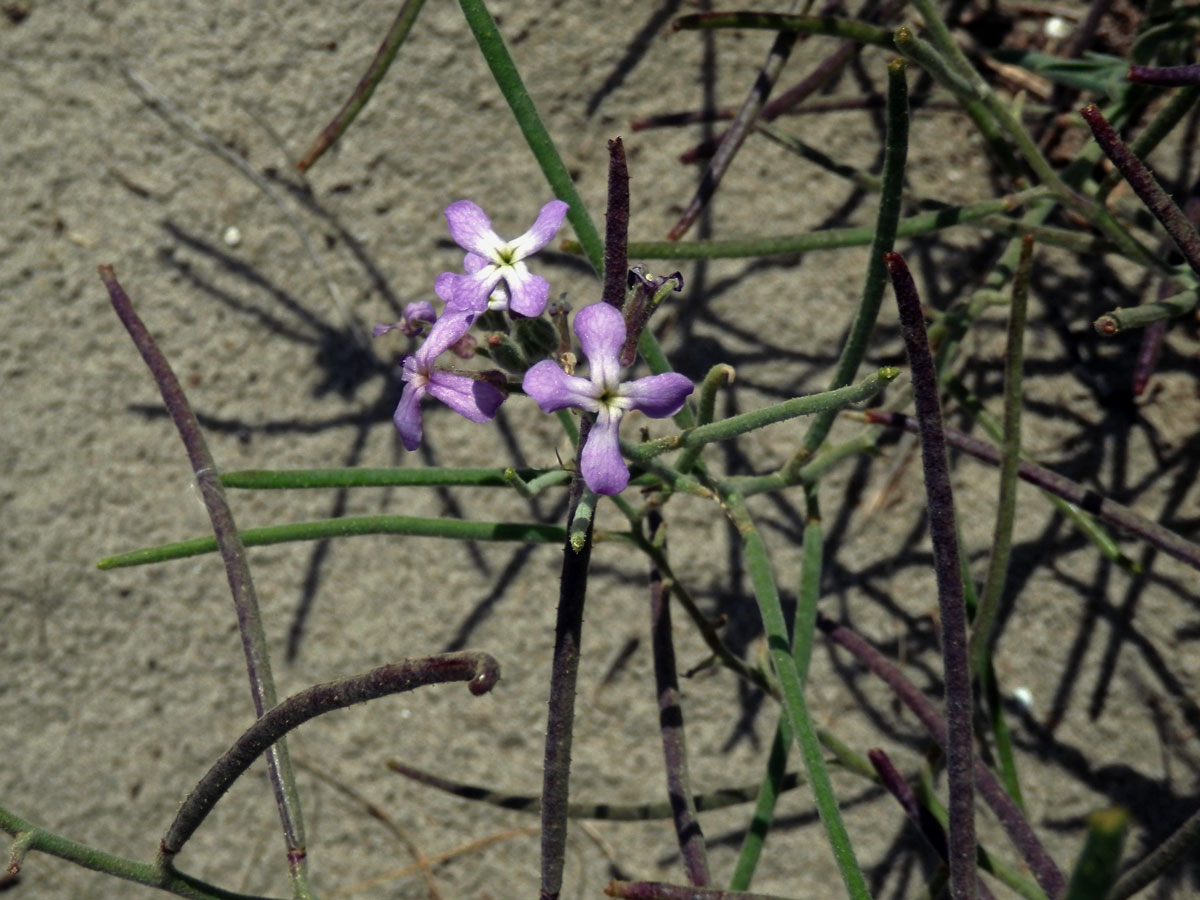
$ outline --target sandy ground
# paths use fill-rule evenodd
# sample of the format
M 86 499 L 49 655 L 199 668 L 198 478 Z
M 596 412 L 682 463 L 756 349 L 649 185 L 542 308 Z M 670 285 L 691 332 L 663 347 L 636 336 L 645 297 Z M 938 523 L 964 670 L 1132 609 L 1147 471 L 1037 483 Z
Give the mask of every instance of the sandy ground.
M 431 409 L 423 451 L 405 455 L 390 424 L 404 339 L 362 337 L 460 263 L 440 210 L 464 196 L 485 206 L 502 234 L 519 234 L 549 195 L 453 3 L 431 2 L 375 101 L 337 150 L 303 181 L 289 168 L 355 83 L 395 12 L 395 3 L 34 2 L 25 20 L 0 19 L 1 359 L 0 803 L 59 833 L 129 857 L 149 858 L 182 796 L 252 717 L 237 635 L 219 561 L 208 556 L 150 568 L 98 572 L 97 558 L 207 531 L 183 453 L 146 370 L 111 312 L 94 266 L 111 262 L 188 389 L 221 468 L 369 465 L 554 465 L 555 427 L 517 400 L 488 428 Z M 399 658 L 458 647 L 489 650 L 503 663 L 503 684 L 482 700 L 447 685 L 341 712 L 302 728 L 291 738 L 308 820 L 313 881 L 323 897 L 428 897 L 407 846 L 315 771 L 379 804 L 426 856 L 463 851 L 435 872 L 441 897 L 532 897 L 538 878 L 535 819 L 446 797 L 387 772 L 388 757 L 512 793 L 538 790 L 559 549 L 371 537 L 251 552 L 281 694 Z M 1055 856 L 1069 867 L 1088 812 L 1116 802 L 1133 806 L 1135 853 L 1188 816 L 1199 802 L 1200 628 L 1195 571 L 1117 536 L 1148 573 L 1137 579 L 1106 563 L 1026 487 L 997 666 L 1005 691 L 1029 690 L 1032 714 L 1013 717 L 1031 818 Z M 607 138 L 625 135 L 633 180 L 635 240 L 661 237 L 693 190 L 697 172 L 674 161 L 702 130 L 629 132 L 630 119 L 740 100 L 771 42 L 764 34 L 664 36 L 662 26 L 684 3 L 495 3 L 516 60 L 594 216 L 602 222 Z M 1031 323 L 1028 449 L 1040 459 L 1194 538 L 1200 519 L 1194 329 L 1174 328 L 1151 394 L 1135 406 L 1124 399 L 1136 340 L 1099 343 L 1088 323 L 1106 308 L 1138 302 L 1148 288 L 1127 272 L 1045 250 L 1039 258 Z M 697 378 L 718 360 L 736 365 L 739 380 L 721 401 L 726 412 L 821 389 L 860 285 L 863 250 L 767 262 L 690 263 L 665 341 L 678 368 Z M 935 609 L 918 469 L 906 442 L 832 473 L 821 493 L 829 533 L 825 610 L 853 622 L 937 694 Z M 586 632 L 573 782 L 579 799 L 632 803 L 662 796 L 642 566 L 612 545 L 599 545 Z M 730 175 L 705 229 L 721 236 L 870 222 L 873 199 L 757 138 Z M 251 769 L 179 858 L 180 868 L 234 890 L 283 896 L 287 889 L 278 824 L 262 767 Z M 500 490 L 233 493 L 234 512 L 243 526 L 372 512 L 514 520 L 562 515 L 553 495 L 531 504 Z M 694 783 L 702 790 L 757 780 L 777 713 L 728 674 L 708 672 L 684 683 Z M 926 744 L 917 724 L 843 654 L 819 646 L 808 692 L 816 718 L 860 751 L 880 745 L 913 772 Z M 700 501 L 671 503 L 672 556 L 707 609 L 730 615 L 729 642 L 752 659 L 760 652 L 752 597 L 728 528 Z M 681 880 L 671 827 L 663 822 L 572 830 L 565 896 L 596 896 L 613 872 L 601 845 L 628 877 Z M 930 863 L 888 799 L 838 773 L 849 828 L 879 897 L 913 896 Z M 839 882 L 804 790 L 786 796 L 755 889 L 795 897 L 837 896 Z M 990 197 L 983 161 L 961 118 L 927 112 L 913 122 L 913 190 L 954 202 Z M 988 257 L 978 231 L 903 244 L 937 309 L 974 284 Z M 14 898 L 143 898 L 155 892 L 34 854 Z M 788 127 L 852 166 L 877 166 L 881 123 L 860 112 L 790 120 Z M 955 462 L 965 542 L 981 575 L 990 542 L 995 474 L 968 460 Z M 804 426 L 793 421 L 711 454 L 712 465 L 765 472 L 785 458 Z M 781 584 L 792 597 L 801 516 L 792 502 L 757 501 Z M 1004 311 L 993 311 L 970 341 L 966 379 L 996 411 Z M 746 806 L 704 817 L 717 882 L 726 883 L 748 813 Z M 577 259 L 548 251 L 540 268 L 577 308 L 597 298 L 597 284 Z M 842 95 L 882 84 L 885 56 L 871 51 L 837 85 Z M 1177 868 L 1155 897 L 1196 896 L 1200 866 Z M 796 52 L 783 82 L 790 85 L 832 46 L 814 41 Z M 901 362 L 889 299 L 876 361 Z M 702 645 L 676 616 L 681 666 L 703 659 Z M 1012 855 L 985 812 L 981 827 L 992 846 Z M 247 162 L 266 191 L 221 157 L 231 153 Z M 1168 178 L 1189 170 L 1162 154 Z

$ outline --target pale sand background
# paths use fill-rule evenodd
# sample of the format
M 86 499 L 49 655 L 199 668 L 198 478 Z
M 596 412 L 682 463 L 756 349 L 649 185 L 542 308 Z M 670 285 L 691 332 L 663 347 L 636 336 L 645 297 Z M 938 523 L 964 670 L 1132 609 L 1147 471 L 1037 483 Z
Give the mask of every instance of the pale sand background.
M 11 809 L 68 836 L 145 859 L 185 792 L 250 720 L 245 676 L 222 571 L 214 556 L 103 574 L 93 564 L 110 553 L 206 532 L 183 454 L 146 370 L 110 310 L 94 265 L 111 261 L 191 393 L 220 467 L 554 463 L 555 427 L 514 397 L 496 427 L 476 428 L 434 408 L 422 455 L 399 452 L 388 417 L 400 389 L 392 366 L 405 347 L 398 334 L 357 349 L 342 313 L 364 330 L 407 301 L 428 296 L 435 275 L 458 265 L 440 210 L 462 196 L 483 204 L 503 235 L 519 233 L 549 196 L 453 3 L 433 0 L 366 115 L 310 176 L 311 200 L 292 194 L 289 168 L 355 83 L 396 10 L 394 2 L 36 3 L 22 24 L 0 20 L 0 186 L 3 567 L 0 584 L 0 798 Z M 445 797 L 386 772 L 388 756 L 514 793 L 537 790 L 559 550 L 364 538 L 251 552 L 281 694 L 398 658 L 460 646 L 490 650 L 504 666 L 501 686 L 482 700 L 447 685 L 338 713 L 299 730 L 291 748 L 385 808 L 430 856 L 535 820 Z M 1160 555 L 1141 581 L 1106 565 L 1025 488 L 1013 596 L 996 662 L 1005 688 L 1032 691 L 1034 719 L 1016 725 L 1031 817 L 1058 860 L 1069 866 L 1087 812 L 1113 802 L 1136 803 L 1134 848 L 1179 823 L 1200 799 L 1196 573 Z M 739 102 L 771 41 L 766 35 L 663 36 L 660 26 L 685 4 L 495 3 L 519 67 L 600 223 L 608 137 L 625 134 L 633 178 L 634 238 L 662 236 L 692 189 L 697 172 L 674 162 L 701 130 L 630 133 L 630 119 L 670 110 Z M 1062 254 L 1042 253 L 1030 334 L 1030 451 L 1194 537 L 1200 520 L 1194 330 L 1174 329 L 1152 395 L 1138 410 L 1097 402 L 1096 384 L 1124 393 L 1135 340 L 1098 344 L 1087 323 L 1106 308 L 1139 300 L 1098 259 L 1083 273 Z M 724 262 L 682 268 L 689 285 L 666 347 L 693 377 L 721 359 L 739 367 L 726 410 L 820 389 L 860 285 L 863 250 L 771 263 Z M 932 586 L 915 458 L 892 445 L 882 463 L 844 465 L 821 492 L 830 535 L 826 609 L 908 659 L 913 678 L 937 692 Z M 612 547 L 599 547 L 587 626 L 574 776 L 575 796 L 620 803 L 662 794 L 641 567 Z M 870 221 L 874 202 L 759 139 L 728 177 L 710 223 L 713 234 L 782 233 Z M 285 894 L 278 820 L 259 766 L 221 804 L 179 860 L 185 870 L 241 891 Z M 776 715 L 723 673 L 685 683 L 693 779 L 704 790 L 757 779 Z M 358 806 L 301 770 L 314 882 L 323 897 L 412 861 L 406 849 Z M 818 646 L 809 694 L 816 718 L 861 750 L 882 745 L 910 772 L 926 743 L 915 722 L 840 654 Z M 671 503 L 672 554 L 696 595 L 731 615 L 730 641 L 754 658 L 755 611 L 726 526 L 697 502 Z M 840 888 L 805 792 L 787 795 L 755 888 L 796 897 L 837 896 Z M 960 118 L 923 112 L 913 124 L 913 188 L 954 202 L 991 196 L 977 146 Z M 442 896 L 478 899 L 534 895 L 538 839 L 525 835 L 471 852 L 437 871 Z M 505 491 L 368 491 L 348 495 L 341 510 L 516 519 L 556 513 L 552 495 L 530 506 Z M 849 808 L 848 825 L 882 897 L 915 892 L 913 841 L 886 797 Z M 126 66 L 271 181 L 312 242 L 345 307 L 340 313 L 282 210 L 229 165 L 168 124 L 131 91 Z M 949 240 L 903 243 L 936 308 L 959 295 L 987 264 L 967 230 Z M 141 898 L 155 893 L 34 854 L 13 898 Z M 629 876 L 680 880 L 668 823 L 595 826 Z M 880 127 L 872 114 L 850 113 L 788 122 L 842 161 L 876 166 Z M 972 461 L 957 463 L 964 533 L 976 566 L 986 564 L 996 478 Z M 330 492 L 231 495 L 242 525 L 332 516 L 341 502 Z M 804 425 L 791 422 L 712 455 L 713 464 L 761 472 L 780 462 Z M 792 507 L 756 502 L 784 588 L 793 584 L 800 522 Z M 995 405 L 1004 314 L 995 311 L 972 340 L 968 380 Z M 611 872 L 592 840 L 573 830 L 565 896 L 596 896 Z M 727 881 L 747 807 L 703 817 L 718 882 Z M 548 252 L 539 265 L 577 307 L 596 298 L 596 284 L 577 261 Z M 881 84 L 885 56 L 870 51 L 837 87 L 844 94 Z M 426 897 L 421 877 L 410 874 L 348 897 Z M 818 41 L 798 50 L 782 81 L 790 85 L 832 46 Z M 1200 866 L 1175 873 L 1160 896 L 1191 897 L 1200 887 Z M 284 661 L 286 639 L 304 602 L 310 606 L 296 660 Z M 678 627 L 681 667 L 704 656 L 688 628 Z M 605 673 L 631 638 L 643 644 L 605 685 Z M 863 797 L 863 782 L 836 774 L 845 798 Z M 985 812 L 984 834 L 1011 858 Z M 1180 162 L 1166 153 L 1155 160 L 1174 178 Z M 240 247 L 222 243 L 229 225 L 241 230 Z M 895 341 L 876 361 L 900 361 Z M 890 294 L 883 324 L 894 339 Z

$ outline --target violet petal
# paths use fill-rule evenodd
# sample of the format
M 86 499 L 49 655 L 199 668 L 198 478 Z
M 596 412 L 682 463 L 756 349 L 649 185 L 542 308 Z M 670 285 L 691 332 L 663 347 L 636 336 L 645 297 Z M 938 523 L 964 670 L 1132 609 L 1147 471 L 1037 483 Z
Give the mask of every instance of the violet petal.
M 550 288 L 549 282 L 543 277 L 530 273 L 524 263 L 516 263 L 515 265 L 504 270 L 504 279 L 510 291 L 508 307 L 518 314 L 529 317 L 535 317 L 541 314 L 545 307 L 549 296 Z
M 626 330 L 624 320 L 620 312 L 607 303 L 596 303 L 581 309 L 575 318 L 574 329 L 589 364 L 589 376 L 595 384 L 614 389 L 619 382 L 620 368 L 618 356 L 625 340 Z
M 514 260 L 519 260 L 529 256 L 541 249 L 549 243 L 560 228 L 568 208 L 568 204 L 559 200 L 553 200 L 543 206 L 530 229 L 509 244 Z
M 580 460 L 581 472 L 588 487 L 597 494 L 612 495 L 620 493 L 628 484 L 630 477 L 628 469 L 621 456 L 618 444 L 618 430 L 620 415 L 603 409 L 598 415 L 588 434 Z
M 432 327 L 422 346 L 415 353 L 416 368 L 427 371 L 438 356 L 455 343 L 469 330 L 476 316 L 476 312 L 448 308 Z
M 425 385 L 413 382 L 405 385 L 399 402 L 394 413 L 393 420 L 406 451 L 414 451 L 419 447 L 423 436 L 423 430 L 420 406 L 421 397 L 425 394 Z
M 492 385 L 466 376 L 434 371 L 430 376 L 427 389 L 430 394 L 464 417 L 473 422 L 480 423 L 490 421 L 505 398 L 505 394 Z
M 407 304 L 404 308 L 403 313 L 403 319 L 407 322 L 423 321 L 431 324 L 435 322 L 437 317 L 434 309 L 431 303 L 427 301 L 418 301 Z
M 496 249 L 505 243 L 492 229 L 490 219 L 478 205 L 468 200 L 460 200 L 447 207 L 444 212 L 452 239 L 461 247 L 495 262 L 496 258 Z
M 694 386 L 690 379 L 678 373 L 665 373 L 643 377 L 621 385 L 617 392 L 625 401 L 623 405 L 627 408 L 640 410 L 652 418 L 662 418 L 674 415 L 681 409 L 685 400 L 694 391 Z
M 525 373 L 522 386 L 525 393 L 535 400 L 541 410 L 546 413 L 573 407 L 595 412 L 599 409 L 596 386 L 589 380 L 576 376 L 568 376 L 553 360 L 543 360 L 530 367 Z
M 447 303 L 453 299 L 456 281 L 463 276 L 456 273 L 448 272 L 443 272 L 435 279 L 434 290 L 435 294 L 442 300 Z
M 455 308 L 479 312 L 486 311 L 489 296 L 496 285 L 501 280 L 502 272 L 500 266 L 488 265 L 474 273 L 467 275 L 454 275 L 452 283 L 452 296 L 448 304 Z

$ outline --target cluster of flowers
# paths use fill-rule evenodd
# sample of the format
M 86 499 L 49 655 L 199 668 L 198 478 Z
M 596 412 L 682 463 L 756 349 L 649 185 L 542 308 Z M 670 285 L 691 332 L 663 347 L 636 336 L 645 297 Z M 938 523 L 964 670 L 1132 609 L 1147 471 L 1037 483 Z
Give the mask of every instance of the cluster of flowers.
M 530 272 L 524 260 L 548 244 L 560 227 L 568 206 L 558 199 L 543 206 L 531 228 L 514 240 L 504 241 L 495 233 L 485 212 L 473 202 L 461 199 L 444 210 L 452 239 L 465 251 L 464 274 L 445 272 L 436 279 L 434 291 L 446 304 L 440 318 L 427 301 L 407 305 L 402 322 L 375 327 L 376 336 L 396 328 L 413 337 L 429 326 L 428 334 L 418 350 L 402 360 L 403 392 L 393 418 L 404 446 L 411 451 L 419 447 L 423 434 L 420 402 L 426 394 L 432 396 L 472 422 L 491 421 L 507 394 L 491 381 L 436 368 L 434 363 L 446 349 L 470 357 L 473 343 L 468 333 L 478 317 L 489 310 L 506 311 L 513 319 L 539 317 L 547 305 L 550 287 L 545 278 Z M 604 302 L 583 307 L 575 317 L 575 332 L 589 364 L 589 378 L 566 373 L 555 359 L 543 359 L 526 368 L 521 388 L 546 413 L 574 407 L 596 416 L 578 463 L 587 486 L 598 494 L 615 494 L 626 488 L 630 475 L 618 448 L 618 425 L 625 411 L 637 409 L 656 419 L 676 414 L 694 387 L 687 377 L 672 372 L 621 383 L 619 357 L 626 340 L 626 324 L 620 311 Z

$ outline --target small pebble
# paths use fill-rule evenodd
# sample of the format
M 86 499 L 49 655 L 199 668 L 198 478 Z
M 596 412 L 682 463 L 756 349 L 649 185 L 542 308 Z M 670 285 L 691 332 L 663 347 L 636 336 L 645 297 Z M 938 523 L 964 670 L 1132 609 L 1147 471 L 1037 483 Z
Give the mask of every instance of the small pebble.
M 223 235 L 223 241 L 228 247 L 233 248 L 239 246 L 242 240 L 242 236 L 239 228 L 235 226 L 231 225 L 224 230 Z
M 1047 18 L 1044 24 L 1044 33 L 1046 37 L 1055 40 L 1061 40 L 1069 37 L 1072 31 L 1072 26 L 1067 20 L 1059 16 L 1052 16 Z

